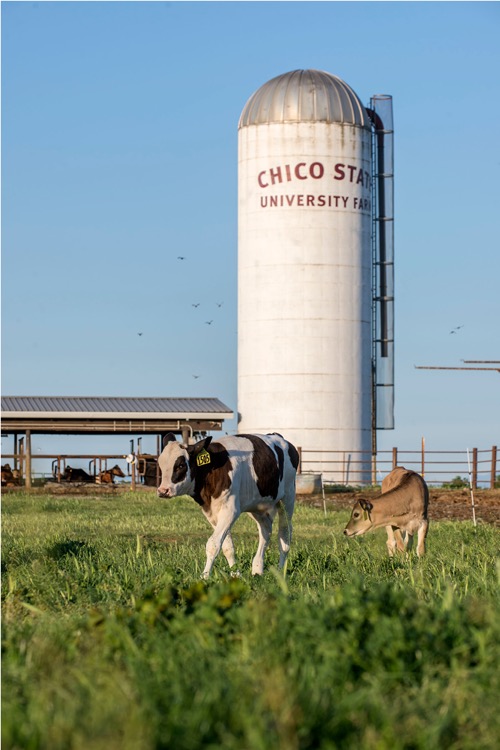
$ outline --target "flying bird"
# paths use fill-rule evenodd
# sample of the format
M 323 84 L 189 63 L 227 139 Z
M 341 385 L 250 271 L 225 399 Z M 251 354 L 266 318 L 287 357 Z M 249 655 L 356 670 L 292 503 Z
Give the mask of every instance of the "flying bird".
M 192 377 L 196 379 L 197 379 L 201 376 L 197 375 L 194 375 L 193 373 Z
M 144 334 L 142 332 L 138 332 L 137 334 L 138 336 L 142 336 Z
M 192 303 L 192 306 L 196 308 L 201 304 L 199 303 Z
M 216 303 L 219 308 L 222 307 L 223 303 L 222 302 L 220 303 Z
M 208 325 L 211 325 L 213 322 L 213 320 L 209 320 L 211 321 L 206 321 L 204 322 Z
M 459 330 L 465 326 L 463 325 L 461 325 L 456 327 L 450 331 L 450 334 L 454 334 L 455 333 Z
M 180 260 L 184 260 L 185 258 L 185 256 L 178 256 L 176 257 Z

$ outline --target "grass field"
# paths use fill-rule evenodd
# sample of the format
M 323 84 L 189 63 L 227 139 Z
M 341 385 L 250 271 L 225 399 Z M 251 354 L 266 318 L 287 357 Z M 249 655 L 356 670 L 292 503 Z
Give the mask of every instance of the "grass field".
M 200 580 L 209 528 L 196 505 L 188 497 L 160 502 L 152 492 L 100 497 L 65 497 L 17 492 L 4 496 L 2 512 L 2 737 L 4 750 L 194 750 L 201 747 L 222 750 L 412 749 L 497 750 L 500 739 L 500 677 L 499 530 L 482 523 L 475 529 L 470 522 L 439 522 L 430 525 L 427 557 L 387 558 L 384 531 L 349 541 L 341 535 L 349 512 L 328 512 L 298 504 L 294 520 L 294 537 L 286 581 L 276 569 L 278 556 L 275 530 L 263 578 L 250 577 L 251 560 L 257 545 L 256 527 L 249 517 L 240 518 L 233 530 L 241 577 L 230 579 L 222 554 L 208 583 Z

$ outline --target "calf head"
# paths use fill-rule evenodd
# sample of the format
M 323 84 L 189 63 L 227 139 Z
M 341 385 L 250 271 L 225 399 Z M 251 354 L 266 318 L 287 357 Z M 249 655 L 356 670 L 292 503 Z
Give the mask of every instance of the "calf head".
M 344 530 L 344 534 L 349 537 L 352 536 L 364 534 L 372 528 L 373 524 L 371 516 L 371 512 L 373 508 L 373 504 L 367 500 L 361 499 L 354 505 L 349 522 Z
M 211 435 L 191 446 L 178 443 L 173 433 L 168 433 L 163 440 L 163 449 L 158 461 L 161 472 L 161 483 L 157 490 L 158 497 L 173 497 L 193 493 L 194 489 L 196 468 L 210 462 L 210 456 L 206 450 L 212 439 Z
M 124 477 L 125 477 L 125 475 L 122 470 L 118 465 L 115 465 L 110 471 L 111 474 L 115 476 Z

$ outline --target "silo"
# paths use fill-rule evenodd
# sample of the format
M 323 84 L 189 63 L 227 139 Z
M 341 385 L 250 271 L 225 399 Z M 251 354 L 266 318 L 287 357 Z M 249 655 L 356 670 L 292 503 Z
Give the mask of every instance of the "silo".
M 365 452 L 368 463 L 371 449 L 372 277 L 372 139 L 370 118 L 355 92 L 341 79 L 320 70 L 296 70 L 269 80 L 250 97 L 239 120 L 238 217 L 238 407 L 240 432 L 280 432 L 310 455 L 307 469 L 327 472 L 332 450 L 353 453 Z

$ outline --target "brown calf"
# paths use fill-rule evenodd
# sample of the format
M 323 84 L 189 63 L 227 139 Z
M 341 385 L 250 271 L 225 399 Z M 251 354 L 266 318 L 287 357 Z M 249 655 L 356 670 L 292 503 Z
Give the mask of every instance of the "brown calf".
M 105 470 L 99 473 L 96 478 L 96 484 L 110 484 L 114 482 L 114 477 L 117 476 L 122 477 L 126 477 L 122 470 L 118 465 L 116 465 L 109 470 Z
M 397 466 L 384 480 L 382 487 L 383 494 L 371 501 L 362 499 L 355 504 L 349 521 L 343 533 L 349 537 L 363 534 L 371 530 L 384 526 L 388 535 L 387 546 L 390 557 L 394 554 L 396 546 L 403 551 L 411 551 L 414 533 L 418 535 L 417 555 L 422 556 L 425 552 L 425 541 L 428 529 L 428 506 L 429 494 L 427 485 L 422 477 L 415 472 Z M 401 532 L 405 534 L 403 539 Z

